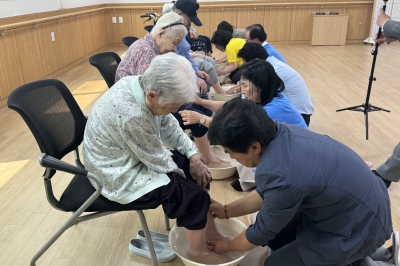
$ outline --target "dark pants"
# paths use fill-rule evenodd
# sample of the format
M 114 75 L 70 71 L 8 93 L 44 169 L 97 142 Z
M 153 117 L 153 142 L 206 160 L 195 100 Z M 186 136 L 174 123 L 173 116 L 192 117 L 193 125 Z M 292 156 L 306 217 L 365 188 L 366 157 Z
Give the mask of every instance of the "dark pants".
M 308 127 L 310 123 L 310 119 L 311 115 L 303 114 L 300 115 L 303 117 L 303 118 L 307 126 Z
M 306 266 L 302 260 L 298 248 L 300 244 L 296 239 L 297 228 L 298 226 L 298 222 L 302 214 L 301 211 L 297 211 L 296 215 L 292 219 L 276 236 L 268 245 L 274 252 L 268 257 L 264 263 L 264 266 L 281 266 L 285 265 L 296 266 Z M 333 264 L 329 266 L 338 266 L 343 264 Z M 358 265 L 353 263 L 348 266 L 353 266 Z
M 183 170 L 187 178 L 185 178 L 175 173 L 169 173 L 167 174 L 171 181 L 169 184 L 155 189 L 136 200 L 139 201 L 158 200 L 161 204 L 166 215 L 171 219 L 176 219 L 177 226 L 180 226 L 190 230 L 197 230 L 204 229 L 207 222 L 207 218 L 210 202 L 210 197 L 208 193 L 193 180 L 189 170 L 190 163 L 188 159 L 177 151 L 173 151 L 173 155 L 172 158 L 179 168 Z M 209 183 L 206 188 L 210 187 Z
M 213 112 L 210 110 L 199 105 L 195 104 L 188 104 L 190 105 L 185 105 L 180 107 L 176 113 L 173 113 L 174 117 L 178 120 L 180 126 L 183 130 L 188 129 L 190 129 L 192 133 L 193 137 L 199 138 L 203 136 L 208 132 L 208 128 L 204 126 L 198 124 L 188 125 L 187 126 L 183 124 L 183 121 L 181 116 L 178 112 L 184 110 L 189 110 L 194 111 L 207 116 L 211 117 Z

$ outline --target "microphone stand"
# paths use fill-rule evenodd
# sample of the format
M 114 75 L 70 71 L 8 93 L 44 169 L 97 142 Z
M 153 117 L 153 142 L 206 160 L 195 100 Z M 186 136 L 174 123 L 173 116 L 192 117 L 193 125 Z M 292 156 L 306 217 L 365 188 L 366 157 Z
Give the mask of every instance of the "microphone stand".
M 371 90 L 372 88 L 372 81 L 376 81 L 376 77 L 373 76 L 375 67 L 376 59 L 378 53 L 378 49 L 379 45 L 377 43 L 375 46 L 375 50 L 372 50 L 371 54 L 373 55 L 373 59 L 372 64 L 369 80 L 368 88 L 365 103 L 355 106 L 345 108 L 336 110 L 336 112 L 344 111 L 347 110 L 352 111 L 356 111 L 364 113 L 365 118 L 366 136 L 367 141 L 368 139 L 368 113 L 370 112 L 377 111 L 381 111 L 390 112 L 389 110 L 383 109 L 383 108 L 372 105 L 369 103 Z M 382 28 L 380 27 L 378 31 L 377 40 L 381 37 L 382 32 Z M 386 4 L 388 0 L 384 0 L 383 11 L 387 10 L 386 9 Z

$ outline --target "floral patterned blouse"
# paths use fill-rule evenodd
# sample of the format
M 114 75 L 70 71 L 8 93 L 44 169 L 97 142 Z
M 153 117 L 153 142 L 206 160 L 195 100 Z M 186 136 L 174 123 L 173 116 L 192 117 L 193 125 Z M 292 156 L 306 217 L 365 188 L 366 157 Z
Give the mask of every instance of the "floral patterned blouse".
M 127 76 L 142 75 L 146 71 L 149 66 L 151 61 L 155 56 L 160 55 L 158 48 L 152 36 L 148 33 L 145 37 L 141 38 L 133 43 L 128 49 L 125 56 L 121 61 L 117 69 L 116 73 L 115 82 L 119 81 L 122 78 Z
M 164 147 L 164 143 L 189 157 L 198 152 L 195 145 L 180 127 L 177 120 L 170 114 L 163 116 L 154 116 L 147 107 L 145 103 L 145 95 L 139 83 L 139 76 L 130 76 L 122 79 L 97 100 L 89 116 L 85 130 L 83 149 L 83 156 L 86 169 L 101 178 L 103 184 L 102 195 L 110 200 L 125 204 L 129 203 L 153 190 L 171 182 L 166 173 L 175 172 L 185 177 L 182 170 L 178 168 L 171 157 L 171 152 Z

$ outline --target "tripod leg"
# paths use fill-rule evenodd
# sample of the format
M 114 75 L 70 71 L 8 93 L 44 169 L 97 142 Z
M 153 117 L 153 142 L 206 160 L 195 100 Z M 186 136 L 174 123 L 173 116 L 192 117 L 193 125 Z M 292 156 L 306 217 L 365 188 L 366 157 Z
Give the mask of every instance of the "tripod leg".
M 373 109 L 375 111 L 381 111 L 390 112 L 390 110 L 384 109 L 383 108 L 371 105 L 371 109 Z
M 366 140 L 368 140 L 368 127 L 369 129 L 368 120 L 368 109 L 365 109 L 364 113 L 365 117 L 365 121 L 366 133 Z
M 359 106 L 354 106 L 341 109 L 336 110 L 336 112 L 345 111 L 343 110 L 348 110 L 352 111 L 357 109 L 360 108 L 361 108 L 365 105 L 357 105 Z

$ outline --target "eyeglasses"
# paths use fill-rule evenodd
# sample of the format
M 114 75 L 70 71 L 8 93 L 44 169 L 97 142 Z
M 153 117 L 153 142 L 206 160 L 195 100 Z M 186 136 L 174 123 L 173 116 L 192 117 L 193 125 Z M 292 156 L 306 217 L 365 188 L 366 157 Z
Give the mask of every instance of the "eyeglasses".
M 172 27 L 172 26 L 181 25 L 185 25 L 182 23 L 174 23 L 170 25 L 168 25 L 166 26 L 161 29 L 166 29 Z

